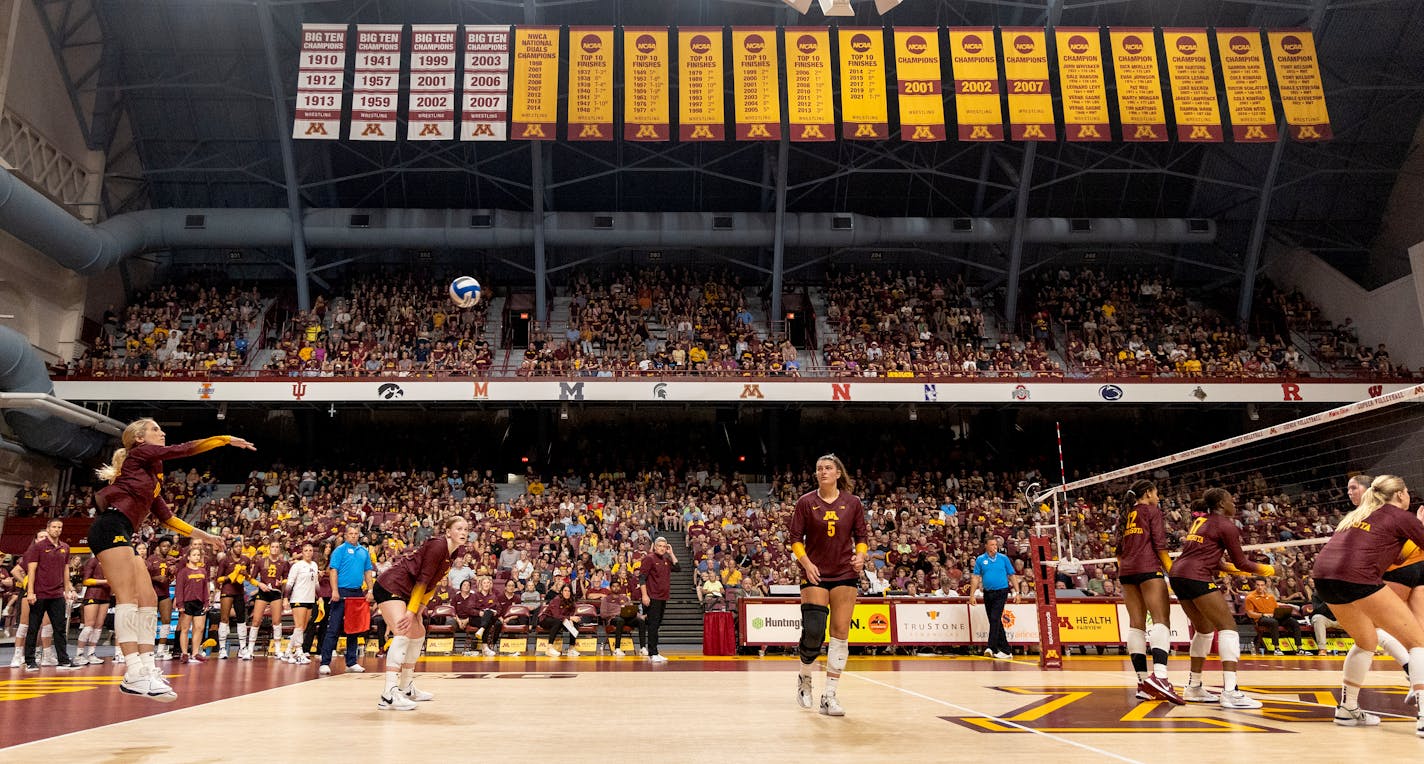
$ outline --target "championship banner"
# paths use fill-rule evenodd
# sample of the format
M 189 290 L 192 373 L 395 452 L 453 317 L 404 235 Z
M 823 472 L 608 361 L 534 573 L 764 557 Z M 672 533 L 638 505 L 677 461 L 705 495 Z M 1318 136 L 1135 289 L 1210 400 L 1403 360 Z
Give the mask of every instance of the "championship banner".
M 1163 28 L 1162 32 L 1171 89 L 1178 140 L 1184 142 L 1220 142 L 1224 139 L 1208 35 L 1206 29 L 1187 29 Z
M 510 44 L 510 28 L 506 26 L 466 26 L 464 48 L 463 106 L 461 124 L 461 141 L 507 141 Z
M 624 48 L 624 139 L 632 141 L 666 141 L 670 139 L 669 101 L 670 97 L 670 55 L 668 31 L 667 27 L 628 27 L 623 30 Z
M 412 25 L 411 57 L 407 111 L 407 140 L 448 140 L 454 137 L 457 25 Z
M 1112 140 L 1104 77 L 1100 30 L 1095 27 L 1060 27 L 1055 29 L 1059 74 L 1066 139 L 1071 142 L 1102 141 Z
M 777 29 L 773 27 L 734 28 L 732 32 L 732 55 L 735 104 L 736 140 L 779 140 L 781 136 L 779 90 Z
M 888 137 L 888 98 L 886 90 L 886 74 L 884 32 L 883 28 L 840 28 L 838 32 L 841 86 L 842 138 L 848 140 L 882 140 Z
M 894 29 L 894 39 L 901 139 L 905 141 L 921 142 L 946 141 L 938 27 L 905 27 Z
M 347 137 L 352 140 L 395 141 L 400 78 L 403 25 L 357 25 L 357 48 L 353 82 L 351 121 Z
M 1008 27 L 1001 29 L 1004 42 L 1004 57 L 1011 139 L 1020 141 L 1027 140 L 1053 141 L 1057 138 L 1048 63 L 1048 51 L 1045 31 L 1041 28 Z
M 1267 31 L 1282 108 L 1292 138 L 1301 141 L 1327 140 L 1333 137 L 1320 75 L 1313 34 L 1307 30 Z
M 809 28 L 786 28 L 788 57 L 786 61 L 787 77 L 788 121 L 791 129 L 790 140 L 794 142 L 821 142 L 835 140 L 835 120 L 832 87 L 832 54 L 829 31 Z
M 555 140 L 558 115 L 558 100 L 560 40 L 560 28 L 555 26 L 517 27 L 515 34 L 514 93 L 512 113 L 512 137 L 517 140 Z
M 348 25 L 344 24 L 303 24 L 302 39 L 294 120 L 293 139 L 337 140 L 340 133 Z
M 1153 28 L 1117 28 L 1109 30 L 1116 83 L 1117 100 L 1124 142 L 1159 142 L 1168 140 L 1155 41 Z
M 614 33 L 611 27 L 569 27 L 569 34 L 567 139 L 571 141 L 613 141 L 613 97 Z
M 1004 139 L 998 69 L 997 41 L 992 27 L 979 28 L 953 28 L 949 30 L 951 58 L 955 87 L 955 101 L 958 126 L 958 138 L 962 141 L 1000 141 Z
M 680 71 L 679 88 L 679 139 L 683 141 L 725 141 L 724 70 L 723 28 L 717 27 L 691 27 L 678 30 Z
M 1222 73 L 1234 142 L 1272 142 L 1278 139 L 1276 118 L 1265 66 L 1265 58 L 1259 29 L 1217 29 L 1218 63 Z

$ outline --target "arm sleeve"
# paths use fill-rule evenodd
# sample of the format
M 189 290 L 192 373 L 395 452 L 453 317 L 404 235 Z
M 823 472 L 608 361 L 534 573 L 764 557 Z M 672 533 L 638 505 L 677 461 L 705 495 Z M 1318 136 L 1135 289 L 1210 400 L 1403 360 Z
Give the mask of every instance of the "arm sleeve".
M 167 505 L 165 500 L 160 496 L 155 496 L 151 502 L 150 509 L 155 518 L 165 525 L 174 517 L 171 508 Z
M 805 536 L 805 529 L 801 503 L 799 501 L 793 511 L 790 522 L 789 529 L 789 537 L 793 544 L 803 543 Z
M 232 439 L 232 436 L 222 435 L 187 442 L 170 446 L 159 446 L 151 447 L 152 451 L 146 455 L 153 459 L 161 460 L 187 457 L 228 445 Z
M 853 537 L 856 542 L 856 551 L 863 552 L 866 547 L 866 541 L 869 535 L 868 530 L 867 514 L 863 504 L 857 498 L 857 503 L 859 507 L 858 515 L 853 528 Z
M 1239 532 L 1234 523 L 1228 521 L 1222 524 L 1222 541 L 1232 563 L 1240 570 L 1260 573 L 1263 569 L 1261 565 L 1248 559 L 1241 545 Z

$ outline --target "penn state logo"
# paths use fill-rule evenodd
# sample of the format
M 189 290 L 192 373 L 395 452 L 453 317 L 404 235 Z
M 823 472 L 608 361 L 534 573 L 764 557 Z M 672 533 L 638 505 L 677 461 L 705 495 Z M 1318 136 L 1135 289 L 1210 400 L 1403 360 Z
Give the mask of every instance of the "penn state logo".
M 1098 394 L 1104 401 L 1114 402 L 1120 400 L 1124 395 L 1124 391 L 1120 386 L 1113 384 L 1105 384 L 1099 388 Z
M 404 390 L 398 384 L 392 383 L 386 383 L 379 386 L 378 391 L 378 395 L 385 400 L 390 400 L 404 397 Z

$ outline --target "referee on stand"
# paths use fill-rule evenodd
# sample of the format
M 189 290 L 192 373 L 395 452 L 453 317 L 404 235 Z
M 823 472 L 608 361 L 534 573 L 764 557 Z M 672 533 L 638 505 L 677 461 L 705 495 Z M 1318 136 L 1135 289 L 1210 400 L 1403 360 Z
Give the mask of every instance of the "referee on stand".
M 1012 656 L 1003 624 L 1003 613 L 1008 597 L 1012 594 L 1016 603 L 1019 599 L 1017 587 L 1019 577 L 1007 556 L 998 553 L 998 539 L 991 537 L 986 542 L 985 553 L 978 556 L 974 561 L 971 592 L 982 590 L 989 626 L 988 644 L 984 655 L 999 660 L 1010 660 Z

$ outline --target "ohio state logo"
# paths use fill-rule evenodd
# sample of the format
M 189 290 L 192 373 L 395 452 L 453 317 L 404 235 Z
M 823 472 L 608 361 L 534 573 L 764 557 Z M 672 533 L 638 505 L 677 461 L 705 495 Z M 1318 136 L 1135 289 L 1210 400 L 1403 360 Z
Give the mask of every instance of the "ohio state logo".
M 961 47 L 966 53 L 975 54 L 982 52 L 984 46 L 983 42 L 977 35 L 969 34 L 962 38 Z
M 582 38 L 580 43 L 583 50 L 588 53 L 597 53 L 601 48 L 602 43 L 600 39 L 597 35 L 589 34 Z
M 818 48 L 818 44 L 816 38 L 811 35 L 801 35 L 797 40 L 797 49 L 801 52 L 807 54 L 814 53 Z
M 752 34 L 746 37 L 744 41 L 744 47 L 747 52 L 752 53 L 761 53 L 765 47 L 765 41 L 760 35 Z
M 712 45 L 710 38 L 702 34 L 698 34 L 693 37 L 689 44 L 690 49 L 695 53 L 700 54 L 705 54 L 711 49 Z
M 656 41 L 654 37 L 647 34 L 643 34 L 638 37 L 635 42 L 635 46 L 638 51 L 645 54 L 650 53 L 656 50 Z
M 1089 50 L 1090 46 L 1088 39 L 1084 36 L 1075 34 L 1069 38 L 1068 43 L 1069 50 L 1076 54 L 1081 54 L 1085 53 Z
M 1015 50 L 1021 54 L 1028 54 L 1033 52 L 1036 47 L 1034 39 L 1028 35 L 1019 35 L 1014 38 L 1013 45 Z
M 1125 52 L 1132 55 L 1136 55 L 1142 52 L 1143 48 L 1143 43 L 1141 39 L 1134 35 L 1129 35 L 1123 38 L 1122 46 Z

